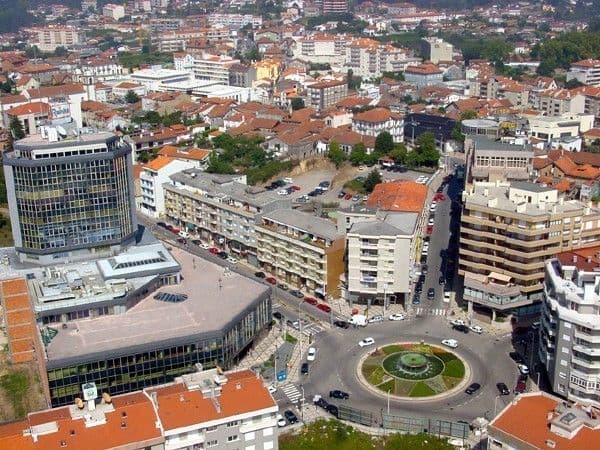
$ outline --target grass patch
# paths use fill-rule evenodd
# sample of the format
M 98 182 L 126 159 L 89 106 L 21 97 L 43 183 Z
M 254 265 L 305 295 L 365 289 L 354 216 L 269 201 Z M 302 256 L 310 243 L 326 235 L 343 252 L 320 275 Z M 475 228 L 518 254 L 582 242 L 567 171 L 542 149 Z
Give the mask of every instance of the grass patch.
M 454 359 L 454 360 L 446 362 L 444 371 L 442 372 L 442 376 L 449 377 L 460 378 L 464 377 L 465 373 L 465 369 L 464 365 L 460 359 Z
M 396 385 L 395 394 L 401 396 L 409 396 L 416 383 L 416 382 L 405 380 L 397 380 Z
M 442 378 L 447 388 L 447 389 L 451 389 L 455 387 L 461 382 L 462 378 L 457 378 L 445 376 L 442 377 Z
M 422 449 L 435 450 L 453 450 L 454 448 L 444 440 L 432 435 L 424 434 L 409 435 L 395 434 L 383 437 L 375 437 L 357 430 L 334 419 L 328 420 L 320 419 L 304 427 L 300 433 L 290 433 L 280 434 L 279 441 L 279 449 L 284 450 L 385 450 Z
M 387 346 L 382 348 L 382 349 L 384 353 L 389 354 L 394 353 L 401 352 L 405 350 L 405 348 L 399 345 L 391 345 Z
M 288 333 L 286 333 L 285 336 L 285 341 L 290 343 L 292 344 L 296 344 L 297 342 L 297 338 Z
M 366 379 L 369 383 L 374 385 L 378 385 L 383 382 L 386 373 L 381 366 L 368 366 L 370 367 L 363 366 L 362 370 L 364 375 Z
M 453 354 L 448 352 L 442 351 L 438 351 L 434 352 L 435 357 L 436 356 L 440 359 L 445 362 L 451 361 L 457 359 L 457 357 Z
M 425 397 L 435 395 L 436 393 L 433 389 L 423 382 L 419 382 L 414 385 L 414 386 L 410 394 L 411 397 Z
M 14 371 L 14 372 L 4 375 L 0 379 L 0 387 L 4 392 L 6 396 L 11 402 L 15 416 L 19 417 L 23 417 L 27 412 L 24 402 L 29 386 L 28 375 L 23 371 Z
M 354 193 L 365 194 L 366 192 L 363 182 L 354 179 L 345 183 L 343 187 L 344 192 L 350 193 Z

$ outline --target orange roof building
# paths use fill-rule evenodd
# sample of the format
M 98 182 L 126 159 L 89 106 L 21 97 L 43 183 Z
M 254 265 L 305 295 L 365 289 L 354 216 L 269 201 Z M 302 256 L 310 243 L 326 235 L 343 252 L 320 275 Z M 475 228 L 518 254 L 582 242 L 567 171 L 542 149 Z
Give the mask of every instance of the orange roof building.
M 563 450 L 587 450 L 596 448 L 600 439 L 600 413 L 597 409 L 568 404 L 562 400 L 543 392 L 520 394 L 503 409 L 487 428 L 488 434 L 488 448 L 493 450 L 510 448 L 520 450 L 544 449 Z
M 427 186 L 413 181 L 402 180 L 388 183 L 381 183 L 376 185 L 367 202 L 368 207 L 386 211 L 403 212 L 410 212 L 421 213 L 424 207 L 427 196 Z
M 7 333 L 10 358 L 13 363 L 20 363 L 32 361 L 34 358 L 36 345 L 37 333 L 32 307 L 30 303 L 26 281 L 22 278 L 17 278 L 5 280 L 0 283 L 0 296 L 1 302 L 4 306 L 3 310 Z
M 258 448 L 277 448 L 277 404 L 265 386 L 263 380 L 248 370 L 223 374 L 213 369 L 186 375 L 172 383 L 147 390 L 112 397 L 98 392 L 99 398 L 87 402 L 81 401 L 72 405 L 31 413 L 24 420 L 0 425 L 0 447 L 4 450 L 27 450 L 82 449 L 91 450 L 153 448 L 190 448 L 209 444 L 216 448 L 227 448 L 239 441 L 251 442 Z

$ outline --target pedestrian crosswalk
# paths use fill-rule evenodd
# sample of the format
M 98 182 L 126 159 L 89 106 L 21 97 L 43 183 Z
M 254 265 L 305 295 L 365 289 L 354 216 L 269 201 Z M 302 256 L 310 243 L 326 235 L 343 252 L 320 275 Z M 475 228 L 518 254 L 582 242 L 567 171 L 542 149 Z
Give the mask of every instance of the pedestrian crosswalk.
M 427 308 L 417 307 L 419 308 L 415 308 L 415 314 L 423 316 L 424 315 L 441 316 L 445 315 L 447 310 L 442 308 Z
M 290 383 L 290 384 L 283 385 L 281 389 L 288 398 L 292 403 L 297 402 L 301 397 L 302 396 L 299 390 L 296 386 L 296 385 Z
M 307 336 L 311 336 L 315 335 L 319 333 L 324 329 L 321 325 L 315 324 L 307 324 L 303 323 L 303 326 L 302 333 Z

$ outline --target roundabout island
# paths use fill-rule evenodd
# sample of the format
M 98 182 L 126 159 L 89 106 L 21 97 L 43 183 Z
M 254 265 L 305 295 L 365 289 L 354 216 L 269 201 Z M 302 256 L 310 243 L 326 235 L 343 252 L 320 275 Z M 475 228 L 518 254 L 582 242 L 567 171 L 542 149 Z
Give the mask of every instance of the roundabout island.
M 421 343 L 400 343 L 382 346 L 362 359 L 359 369 L 362 381 L 372 390 L 387 394 L 399 399 L 434 399 L 448 394 L 467 382 L 468 368 L 463 360 L 453 352 L 434 345 Z

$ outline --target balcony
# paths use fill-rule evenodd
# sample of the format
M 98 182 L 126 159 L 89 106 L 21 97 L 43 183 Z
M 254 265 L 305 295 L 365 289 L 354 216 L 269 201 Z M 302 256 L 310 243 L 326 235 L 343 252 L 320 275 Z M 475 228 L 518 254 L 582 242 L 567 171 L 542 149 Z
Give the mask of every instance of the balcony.
M 325 249 L 328 247 L 327 242 L 323 238 L 299 231 L 293 232 L 287 232 L 285 227 L 274 223 L 264 223 L 256 227 L 269 231 L 267 232 L 275 233 L 275 236 L 271 235 L 275 240 L 279 241 L 281 245 L 285 245 L 281 240 L 289 239 L 297 242 L 303 246 L 312 247 L 316 247 L 320 249 Z
M 596 335 L 588 334 L 581 332 L 576 329 L 574 335 L 576 339 L 580 339 L 591 343 L 592 344 L 600 344 L 600 334 Z

